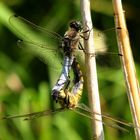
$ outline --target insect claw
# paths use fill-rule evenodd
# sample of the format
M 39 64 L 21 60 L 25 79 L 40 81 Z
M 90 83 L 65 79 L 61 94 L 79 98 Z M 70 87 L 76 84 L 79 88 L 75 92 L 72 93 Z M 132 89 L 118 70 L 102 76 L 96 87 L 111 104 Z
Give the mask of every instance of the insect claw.
M 123 54 L 119 53 L 118 52 L 118 56 L 123 56 Z

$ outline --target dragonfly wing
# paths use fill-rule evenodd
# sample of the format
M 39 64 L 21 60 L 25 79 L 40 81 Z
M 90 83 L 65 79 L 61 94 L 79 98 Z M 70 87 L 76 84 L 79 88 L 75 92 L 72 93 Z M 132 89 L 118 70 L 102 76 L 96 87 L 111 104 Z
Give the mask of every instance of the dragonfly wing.
M 24 118 L 24 120 L 30 120 L 45 116 L 51 115 L 56 113 L 61 112 L 65 110 L 64 108 L 58 108 L 54 110 L 45 110 L 43 111 L 30 113 L 22 115 L 18 115 L 10 116 L 3 117 L 2 119 L 11 119 L 20 118 Z
M 22 41 L 18 41 L 18 46 L 22 47 L 24 49 L 25 47 L 27 51 L 36 55 L 42 60 L 50 66 L 53 66 L 53 70 L 54 69 L 54 65 L 57 69 L 61 69 L 59 68 L 62 67 L 61 63 L 63 62 L 62 58 L 63 52 L 61 48 L 61 44 L 62 38 L 59 34 L 55 33 L 36 25 L 33 23 L 19 16 L 14 16 L 14 15 L 9 18 L 9 20 L 10 24 L 15 31 L 16 33 Z M 60 59 L 61 57 L 61 61 Z M 59 67 L 58 65 L 59 63 Z
M 49 30 L 45 28 L 39 26 L 22 17 L 14 15 L 13 15 L 9 18 L 9 22 L 10 24 L 17 33 L 17 34 L 22 37 L 21 38 L 30 41 L 28 40 L 35 42 L 39 42 L 39 39 L 41 44 L 42 42 L 41 38 L 46 39 L 44 40 L 50 39 L 48 40 L 53 40 L 53 42 L 61 43 L 59 42 L 64 38 L 57 33 Z M 34 40 L 35 37 L 37 37 L 37 40 Z
M 113 128 L 118 129 L 122 131 L 126 132 L 130 133 L 128 132 L 130 131 L 125 128 L 114 123 L 102 121 L 95 118 L 92 118 L 94 117 L 90 115 L 92 114 L 89 115 L 88 113 L 88 115 L 76 109 L 73 111 L 76 112 L 76 113 L 86 117 L 90 119 L 95 119 L 97 121 L 99 121 L 103 123 L 103 125 Z
M 95 53 L 88 52 L 87 51 L 87 55 L 89 53 L 91 56 L 96 57 L 97 61 L 97 65 L 98 64 L 103 67 L 103 66 L 110 67 L 115 67 L 115 66 L 120 68 L 119 56 L 120 56 L 118 51 L 117 44 L 115 28 L 113 28 L 107 29 L 102 31 L 95 28 L 93 30 L 94 37 L 93 35 L 94 39 L 94 41 Z
M 57 49 L 48 49 L 44 48 L 44 45 L 42 48 L 41 44 L 34 44 L 33 42 L 27 41 L 18 40 L 18 43 L 17 44 L 23 51 L 24 52 L 27 54 L 31 54 L 33 56 L 37 57 L 43 62 L 52 70 L 58 72 L 56 73 L 60 73 L 62 69 L 64 59 L 63 61 L 63 53 L 58 53 Z M 38 47 L 39 46 L 41 47 Z
M 98 66 L 100 71 L 103 72 L 104 72 L 105 67 L 107 69 L 120 69 L 121 67 L 120 61 L 120 57 L 124 57 L 118 52 L 117 45 L 117 44 L 115 36 L 115 28 L 112 28 L 104 31 L 100 31 L 96 29 L 93 29 L 94 35 L 94 43 L 95 51 L 94 53 L 88 52 L 85 51 L 86 54 L 96 58 L 97 66 Z M 81 57 L 81 54 L 82 50 L 78 50 L 76 54 L 81 59 L 82 58 L 83 60 L 83 56 Z M 83 40 L 81 37 L 80 42 L 83 47 L 84 45 Z M 85 49 L 86 51 L 86 48 Z
M 133 124 L 128 122 L 122 121 L 119 120 L 112 117 L 108 115 L 101 114 L 99 113 L 93 112 L 84 104 L 79 104 L 76 108 L 75 112 L 84 116 L 90 119 L 96 119 L 92 116 L 97 115 L 101 115 L 102 117 L 103 118 L 108 120 L 107 122 L 103 121 L 102 121 L 104 125 L 115 128 L 119 129 L 123 131 L 129 132 L 130 131 L 126 128 L 124 127 L 135 128 Z M 100 121 L 102 120 L 98 120 L 96 121 Z M 113 122 L 108 122 L 111 121 Z
M 123 120 L 123 121 L 116 119 L 112 117 L 108 114 L 103 113 L 103 114 L 98 113 L 96 112 L 92 112 L 90 108 L 84 104 L 78 104 L 77 108 L 78 106 L 78 108 L 87 112 L 90 114 L 93 114 L 100 115 L 104 118 L 109 119 L 113 121 L 121 124 L 129 127 L 134 127 L 133 124 L 134 123 L 126 122 Z
M 107 69 L 115 69 L 116 70 L 121 68 L 120 57 L 123 57 L 120 53 L 116 51 L 116 52 L 109 51 L 103 52 L 99 50 L 98 49 L 95 53 L 95 55 L 92 55 L 96 57 L 97 65 L 101 70 L 102 67 L 102 69 L 106 68 Z

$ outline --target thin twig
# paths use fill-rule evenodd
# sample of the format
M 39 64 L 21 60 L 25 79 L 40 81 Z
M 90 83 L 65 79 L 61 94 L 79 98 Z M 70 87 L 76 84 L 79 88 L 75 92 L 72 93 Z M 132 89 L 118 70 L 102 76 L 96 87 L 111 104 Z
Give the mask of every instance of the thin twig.
M 134 125 L 137 127 L 140 127 L 140 103 L 139 92 L 139 88 L 138 81 L 136 77 L 136 73 L 134 63 L 132 54 L 131 49 L 129 38 L 128 30 L 127 29 L 124 14 L 124 10 L 123 12 L 121 0 L 113 0 L 113 4 L 115 16 L 116 31 L 117 35 L 118 46 L 121 54 L 123 55 L 121 58 L 121 60 L 123 68 L 126 84 L 127 89 L 127 93 L 130 105 L 131 111 L 133 118 Z M 139 140 L 140 138 L 140 129 L 136 128 L 138 129 L 135 129 L 136 138 Z
M 90 36 L 88 32 L 84 33 L 84 37 L 87 38 L 88 36 L 90 37 L 86 40 L 84 40 L 85 51 L 86 53 L 85 57 L 86 71 L 87 71 L 86 73 L 87 85 L 89 101 L 92 111 L 95 112 L 101 113 L 100 102 L 99 98 L 99 94 L 97 78 L 96 66 L 95 57 L 93 55 L 89 55 L 95 53 L 93 37 L 93 30 L 91 30 L 92 28 L 92 23 L 90 11 L 90 1 L 88 0 L 81 0 L 81 10 L 83 21 L 83 23 L 85 31 L 90 30 Z M 104 140 L 104 131 L 103 133 L 102 119 L 101 116 L 94 114 L 93 117 L 94 118 L 92 122 L 93 134 L 93 138 L 97 140 Z M 98 121 L 96 120 L 102 120 Z

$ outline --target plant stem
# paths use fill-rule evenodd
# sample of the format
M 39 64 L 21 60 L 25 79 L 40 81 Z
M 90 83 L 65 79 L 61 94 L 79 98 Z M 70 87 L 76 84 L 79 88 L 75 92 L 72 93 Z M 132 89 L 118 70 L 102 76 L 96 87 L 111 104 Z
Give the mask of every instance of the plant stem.
M 112 0 L 113 4 L 115 16 L 115 22 L 118 45 L 120 53 L 124 56 L 120 57 L 121 59 L 122 64 L 124 73 L 125 81 L 126 81 L 127 93 L 130 105 L 131 111 L 133 117 L 133 121 L 135 126 L 140 128 L 140 103 L 139 92 L 139 88 L 138 81 L 136 77 L 136 73 L 134 63 L 132 54 L 131 49 L 129 38 L 128 30 L 127 29 L 124 14 L 124 10 L 123 12 L 121 0 Z M 138 129 L 135 129 L 136 138 L 139 140 L 140 138 L 140 129 L 136 128 Z
M 84 54 L 86 55 L 85 56 L 86 72 L 87 85 L 89 101 L 92 111 L 95 112 L 101 113 L 100 103 L 99 96 L 98 84 L 97 80 L 96 63 L 95 58 L 93 55 L 95 52 L 93 37 L 93 30 L 92 23 L 90 9 L 90 1 L 88 0 L 81 0 L 81 8 L 82 18 L 85 32 L 87 30 L 91 30 L 90 31 L 90 35 L 89 36 L 89 32 L 84 33 L 84 37 L 90 37 L 86 40 L 85 38 L 84 40 L 85 52 L 88 52 Z M 93 133 L 93 139 L 100 140 L 104 140 L 104 135 L 102 123 L 101 121 L 96 121 L 98 120 L 102 120 L 101 116 L 94 114 L 93 118 L 95 118 L 97 119 L 93 119 L 92 123 Z

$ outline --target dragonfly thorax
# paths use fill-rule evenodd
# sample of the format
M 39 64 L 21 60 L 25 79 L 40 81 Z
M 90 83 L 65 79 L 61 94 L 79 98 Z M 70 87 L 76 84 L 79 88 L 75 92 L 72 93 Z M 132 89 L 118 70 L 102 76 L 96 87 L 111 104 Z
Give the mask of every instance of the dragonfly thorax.
M 64 37 L 64 39 L 62 41 L 62 47 L 65 55 L 70 56 L 71 52 L 72 52 L 71 43 L 71 39 L 67 38 L 69 37 Z
M 74 53 L 79 43 L 80 37 L 79 32 L 78 32 L 75 30 L 71 29 L 66 32 L 62 41 L 62 47 L 65 55 L 69 55 L 70 57 L 70 54 L 73 54 L 73 51 Z

